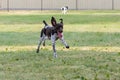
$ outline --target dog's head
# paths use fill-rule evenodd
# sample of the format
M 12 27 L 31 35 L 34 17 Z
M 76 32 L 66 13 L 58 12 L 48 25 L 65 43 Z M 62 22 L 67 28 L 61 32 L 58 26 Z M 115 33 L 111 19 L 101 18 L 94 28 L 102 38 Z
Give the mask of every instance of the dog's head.
M 51 19 L 51 23 L 53 27 L 54 27 L 56 32 L 57 32 L 59 38 L 63 37 L 62 36 L 63 28 L 63 19 L 60 19 L 60 23 L 57 23 L 55 18 L 53 16 Z
M 68 6 L 64 6 L 66 7 L 67 10 L 68 8 Z

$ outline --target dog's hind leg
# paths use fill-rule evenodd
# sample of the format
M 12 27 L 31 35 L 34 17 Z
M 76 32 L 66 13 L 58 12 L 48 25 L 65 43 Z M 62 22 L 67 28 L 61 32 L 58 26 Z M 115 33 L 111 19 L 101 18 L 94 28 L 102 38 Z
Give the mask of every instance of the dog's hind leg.
M 42 42 L 45 40 L 44 29 L 42 29 L 39 42 L 38 45 L 36 53 L 39 53 L 39 49 Z
M 45 39 L 43 42 L 43 46 L 45 46 Z
M 44 41 L 44 37 L 41 37 L 39 41 L 36 53 L 39 53 L 40 46 L 43 41 Z

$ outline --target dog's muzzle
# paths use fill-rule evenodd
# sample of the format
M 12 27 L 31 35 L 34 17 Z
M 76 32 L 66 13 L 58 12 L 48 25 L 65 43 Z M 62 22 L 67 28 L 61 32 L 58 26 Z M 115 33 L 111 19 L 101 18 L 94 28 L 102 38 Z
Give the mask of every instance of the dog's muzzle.
M 63 35 L 61 34 L 63 33 L 58 31 L 57 34 L 59 38 L 62 38 Z

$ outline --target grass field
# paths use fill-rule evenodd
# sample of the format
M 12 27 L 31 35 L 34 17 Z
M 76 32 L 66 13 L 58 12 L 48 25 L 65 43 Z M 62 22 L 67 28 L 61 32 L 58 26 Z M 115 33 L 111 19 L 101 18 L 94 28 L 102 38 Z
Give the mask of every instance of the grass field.
M 1 12 L 0 13 L 0 80 L 120 80 L 120 11 L 69 11 L 67 15 L 62 15 L 60 11 L 13 11 L 7 12 L 3 11 Z M 54 58 L 50 40 L 46 42 L 46 47 L 41 47 L 41 51 L 37 55 L 36 50 L 39 38 L 40 31 L 43 27 L 42 20 L 46 20 L 50 25 L 50 20 L 51 16 L 55 16 L 58 21 L 59 17 L 64 19 L 64 35 L 67 42 L 70 46 L 70 49 L 65 49 L 65 47 L 58 41 L 56 42 L 56 46 L 58 57 L 59 58 Z

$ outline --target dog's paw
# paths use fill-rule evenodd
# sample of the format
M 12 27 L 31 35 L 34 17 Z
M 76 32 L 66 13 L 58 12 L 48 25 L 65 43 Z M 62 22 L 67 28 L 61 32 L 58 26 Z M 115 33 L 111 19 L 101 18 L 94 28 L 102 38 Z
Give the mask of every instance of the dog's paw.
M 69 49 L 69 46 L 66 46 L 67 49 Z
M 39 53 L 39 49 L 38 50 L 37 48 L 36 53 Z

